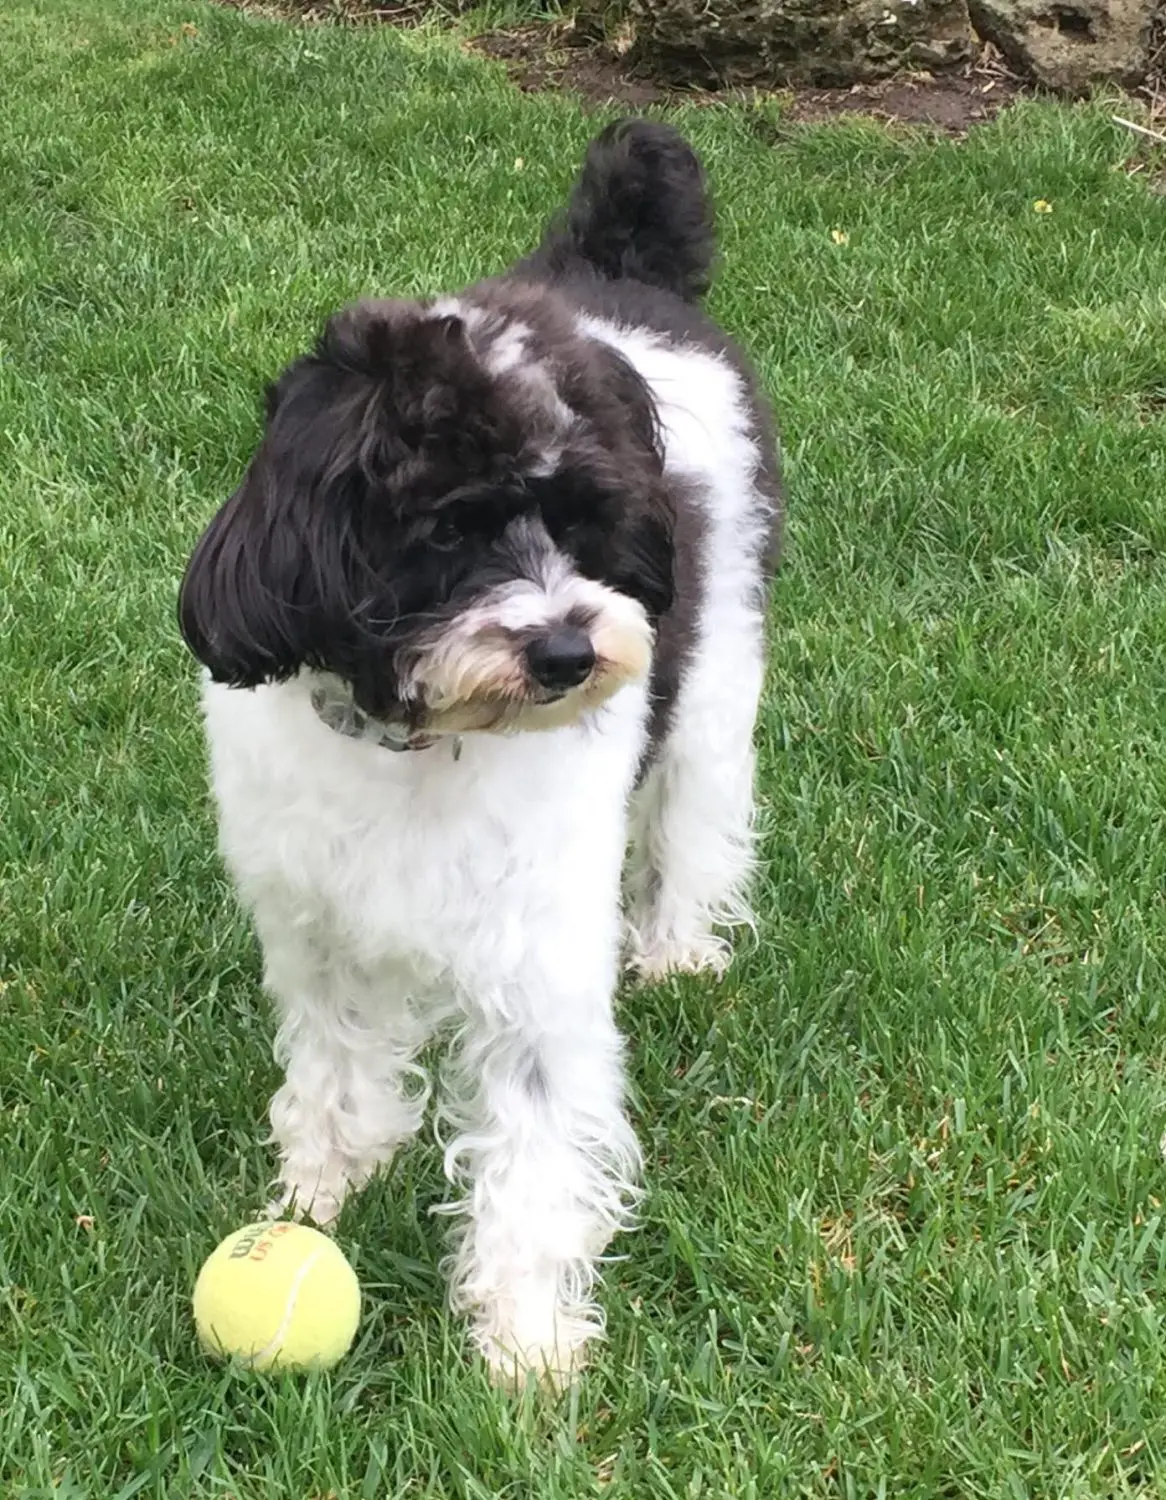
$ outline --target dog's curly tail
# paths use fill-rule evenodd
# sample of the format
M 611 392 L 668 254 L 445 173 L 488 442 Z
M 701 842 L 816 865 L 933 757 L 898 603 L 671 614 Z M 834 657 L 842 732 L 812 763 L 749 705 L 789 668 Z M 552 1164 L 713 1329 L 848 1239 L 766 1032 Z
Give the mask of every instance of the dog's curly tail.
M 711 286 L 716 249 L 713 212 L 702 164 L 685 139 L 669 126 L 640 118 L 616 121 L 592 141 L 565 211 L 551 224 L 535 258 L 554 274 L 566 274 L 581 260 L 608 280 L 633 279 L 671 292 L 690 302 L 698 301 Z

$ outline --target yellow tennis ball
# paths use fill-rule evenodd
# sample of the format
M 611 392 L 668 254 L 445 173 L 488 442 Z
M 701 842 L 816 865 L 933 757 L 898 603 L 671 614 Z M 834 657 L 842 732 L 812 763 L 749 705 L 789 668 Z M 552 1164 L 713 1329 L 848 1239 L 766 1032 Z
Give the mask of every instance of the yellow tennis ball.
M 233 1232 L 214 1250 L 201 1269 L 193 1293 L 194 1320 L 202 1347 L 210 1354 L 241 1357 L 253 1369 L 327 1367 L 337 1362 L 349 1350 L 359 1322 L 361 1295 L 356 1275 L 341 1250 L 329 1237 L 305 1225 L 291 1222 L 260 1222 Z

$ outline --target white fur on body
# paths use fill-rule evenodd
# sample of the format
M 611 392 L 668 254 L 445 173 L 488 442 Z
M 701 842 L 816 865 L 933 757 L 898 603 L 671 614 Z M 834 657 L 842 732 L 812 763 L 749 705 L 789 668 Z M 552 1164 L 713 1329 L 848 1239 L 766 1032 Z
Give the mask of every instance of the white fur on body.
M 762 670 L 760 506 L 752 486 L 757 459 L 740 378 L 721 358 L 639 331 L 583 320 L 585 332 L 617 346 L 650 383 L 661 417 L 667 468 L 696 480 L 709 520 L 698 634 L 665 744 L 635 797 L 632 785 L 645 749 L 648 702 L 644 681 L 631 682 L 578 723 L 538 732 L 467 734 L 456 760 L 449 741 L 402 754 L 332 732 L 311 708 L 311 676 L 246 692 L 208 684 L 205 709 L 223 852 L 264 947 L 266 984 L 281 1013 L 275 1052 L 287 1075 L 270 1108 L 285 1204 L 324 1223 L 421 1123 L 428 1089 L 416 1055 L 438 1029 L 455 1033 L 439 1106 L 447 1174 L 459 1187 L 460 1237 L 451 1263 L 453 1304 L 471 1314 L 477 1343 L 495 1368 L 567 1374 L 603 1323 L 593 1296 L 598 1256 L 629 1215 L 639 1156 L 623 1107 L 623 1047 L 612 1015 L 622 936 L 620 889 L 627 840 L 633 838 L 627 929 L 634 961 L 646 974 L 721 965 L 727 952 L 714 924 L 747 917 L 753 758 L 751 739 Z
M 765 666 L 762 558 L 769 512 L 754 492 L 758 453 L 738 375 L 722 358 L 693 348 L 674 348 L 653 333 L 583 319 L 587 332 L 614 345 L 647 382 L 656 400 L 668 471 L 689 479 L 708 512 L 701 562 L 703 582 L 694 651 L 680 686 L 669 735 L 636 799 L 628 884 L 628 935 L 632 962 L 645 978 L 726 967 L 732 950 L 718 928 L 752 924 L 747 895 L 752 858 L 754 760 L 753 733 Z

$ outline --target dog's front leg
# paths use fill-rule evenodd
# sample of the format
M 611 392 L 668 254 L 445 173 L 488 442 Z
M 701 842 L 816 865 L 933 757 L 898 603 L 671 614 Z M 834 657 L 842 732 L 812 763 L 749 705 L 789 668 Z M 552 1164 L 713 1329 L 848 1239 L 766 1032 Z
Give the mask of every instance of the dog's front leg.
M 508 1383 L 522 1379 L 528 1370 L 560 1387 L 582 1363 L 585 1344 L 603 1331 L 603 1318 L 593 1296 L 598 1258 L 616 1230 L 626 1223 L 638 1173 L 639 1150 L 623 1109 L 622 1045 L 612 1014 L 611 995 L 614 961 L 586 981 L 597 960 L 562 952 L 551 975 L 546 969 L 512 989 L 479 997 L 454 1055 L 455 1102 L 447 1108 L 459 1131 L 446 1150 L 447 1172 L 468 1183 L 461 1239 L 452 1264 L 452 1301 L 473 1317 L 475 1337 L 496 1378 Z
M 425 1074 L 413 1061 L 437 1019 L 408 1002 L 403 981 L 387 965 L 372 973 L 357 962 L 325 931 L 302 928 L 270 900 L 254 913 L 265 955 L 265 982 L 281 1013 L 275 1051 L 286 1077 L 270 1104 L 273 1138 L 280 1147 L 280 1196 L 268 1209 L 276 1214 L 287 1210 L 326 1225 L 336 1216 L 349 1190 L 363 1185 L 419 1127 L 427 1092 Z

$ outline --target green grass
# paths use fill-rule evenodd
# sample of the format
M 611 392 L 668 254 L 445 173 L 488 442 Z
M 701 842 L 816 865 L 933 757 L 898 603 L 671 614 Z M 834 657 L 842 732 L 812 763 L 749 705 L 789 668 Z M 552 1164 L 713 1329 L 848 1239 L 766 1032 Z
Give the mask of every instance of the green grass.
M 194 536 L 237 477 L 257 433 L 259 388 L 335 305 L 361 292 L 455 287 L 526 248 L 596 125 L 567 98 L 525 98 L 439 33 L 289 28 L 179 0 L 7 0 L 0 23 L 6 94 L 0 141 L 0 1497 L 490 1500 L 1153 1496 L 1166 1492 L 1166 1172 L 1158 1145 L 1166 1120 L 1166 742 L 1166 202 L 1114 167 L 1131 149 L 1103 109 L 1024 105 L 962 144 L 889 134 L 870 125 L 774 129 L 772 107 L 683 113 L 719 184 L 727 258 L 715 311 L 753 347 L 784 420 L 791 501 L 790 551 L 773 610 L 773 670 L 760 736 L 765 836 L 761 934 L 723 986 L 683 983 L 623 999 L 651 1189 L 643 1226 L 606 1277 L 611 1341 L 569 1401 L 515 1403 L 491 1390 L 441 1303 L 440 1165 L 422 1142 L 344 1214 L 340 1233 L 368 1292 L 355 1352 L 330 1377 L 254 1378 L 205 1363 L 189 1327 L 188 1288 L 211 1244 L 258 1205 L 273 1162 L 260 1139 L 274 1074 L 256 954 L 215 859 L 191 666 L 172 622 L 176 581 Z

